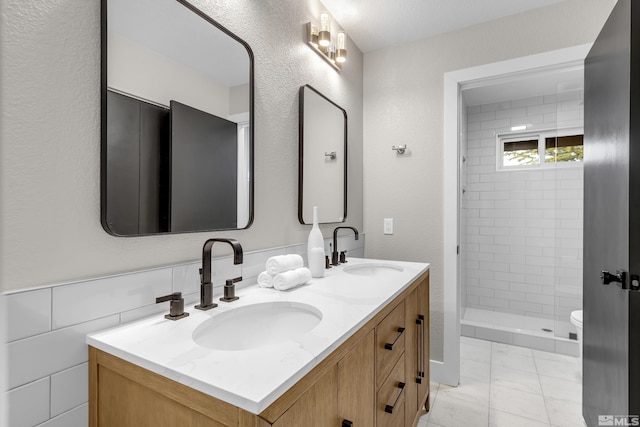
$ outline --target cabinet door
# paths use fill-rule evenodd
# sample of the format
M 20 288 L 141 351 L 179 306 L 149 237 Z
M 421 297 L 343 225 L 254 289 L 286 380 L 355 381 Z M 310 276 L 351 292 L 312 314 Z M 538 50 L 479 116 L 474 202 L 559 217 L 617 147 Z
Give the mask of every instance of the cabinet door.
M 420 342 L 419 335 L 421 329 L 418 323 L 418 317 L 419 313 L 418 306 L 418 289 L 414 289 L 405 299 L 405 304 L 406 318 L 405 322 L 406 326 L 405 361 L 407 386 L 405 391 L 406 401 L 406 425 L 411 425 L 417 412 L 420 408 L 418 396 L 418 382 L 422 381 L 420 374 L 418 361 L 420 354 L 419 344 Z
M 418 410 L 425 404 L 427 410 L 429 409 L 428 396 L 430 385 L 429 365 L 430 361 L 429 342 L 430 338 L 429 329 L 429 276 L 427 276 L 423 282 L 417 287 L 418 295 L 418 318 L 421 323 L 417 325 L 418 329 L 418 346 L 421 351 L 418 352 L 418 369 L 420 373 L 421 379 L 418 385 Z
M 337 366 L 334 366 L 325 374 L 308 390 L 303 394 L 301 398 L 286 411 L 276 422 L 272 424 L 275 427 L 299 427 L 303 426 L 324 427 L 334 427 L 339 425 L 337 413 L 338 413 L 337 404 L 338 400 L 337 393 Z
M 350 421 L 354 427 L 366 427 L 374 425 L 375 409 L 375 396 L 374 331 L 370 331 L 338 364 L 338 401 L 339 427 L 345 421 Z
M 427 403 L 429 388 L 429 299 L 428 275 L 405 300 L 406 320 L 405 319 L 407 336 L 406 341 L 405 360 L 407 385 L 406 396 L 406 424 L 410 425 L 413 421 L 416 414 Z

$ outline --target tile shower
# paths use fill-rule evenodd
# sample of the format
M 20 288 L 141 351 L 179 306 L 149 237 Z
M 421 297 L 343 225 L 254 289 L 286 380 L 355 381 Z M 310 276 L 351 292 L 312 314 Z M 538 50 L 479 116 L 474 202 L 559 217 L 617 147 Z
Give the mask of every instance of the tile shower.
M 461 321 L 462 335 L 578 356 L 578 347 L 573 335 L 576 331 L 569 321 L 571 311 L 582 309 L 582 229 L 583 171 L 582 162 L 570 162 L 539 167 L 498 170 L 496 163 L 502 158 L 496 154 L 500 147 L 497 136 L 514 133 L 512 127 L 527 124 L 527 131 L 583 127 L 583 90 L 576 90 L 497 103 L 469 106 L 466 111 L 466 137 L 461 145 L 461 290 L 462 294 Z

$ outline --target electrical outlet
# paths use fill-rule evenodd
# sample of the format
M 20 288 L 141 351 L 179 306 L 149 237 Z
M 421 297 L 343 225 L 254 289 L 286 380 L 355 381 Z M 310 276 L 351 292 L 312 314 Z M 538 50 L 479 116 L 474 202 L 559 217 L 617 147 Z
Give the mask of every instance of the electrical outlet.
M 383 226 L 384 234 L 387 235 L 392 235 L 393 233 L 393 218 L 385 218 L 384 221 L 384 228 Z

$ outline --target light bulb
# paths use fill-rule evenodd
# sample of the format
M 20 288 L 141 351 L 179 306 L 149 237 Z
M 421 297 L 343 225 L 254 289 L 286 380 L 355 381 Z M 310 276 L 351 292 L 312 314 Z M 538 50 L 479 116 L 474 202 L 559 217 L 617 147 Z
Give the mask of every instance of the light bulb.
M 337 49 L 345 49 L 345 34 L 343 31 L 339 31 L 337 35 L 336 45 Z

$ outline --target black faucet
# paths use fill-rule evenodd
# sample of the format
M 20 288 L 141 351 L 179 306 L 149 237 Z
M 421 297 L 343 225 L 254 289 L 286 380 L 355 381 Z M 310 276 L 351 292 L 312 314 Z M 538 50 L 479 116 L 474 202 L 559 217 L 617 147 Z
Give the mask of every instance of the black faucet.
M 336 266 L 340 264 L 337 246 L 337 231 L 340 229 L 348 229 L 352 230 L 355 234 L 355 240 L 359 240 L 359 234 L 358 230 L 354 227 L 345 226 L 341 226 L 335 228 L 333 232 L 333 244 L 332 261 L 332 265 Z M 342 262 L 346 262 L 344 257 Z
M 204 243 L 202 255 L 202 268 L 200 269 L 201 281 L 201 293 L 200 304 L 195 306 L 196 309 L 203 310 L 208 310 L 217 307 L 217 304 L 213 303 L 213 285 L 211 279 L 211 264 L 212 248 L 215 242 L 223 242 L 232 246 L 234 255 L 234 265 L 243 264 L 243 253 L 242 248 L 239 242 L 233 239 L 217 238 L 213 238 L 208 240 Z

